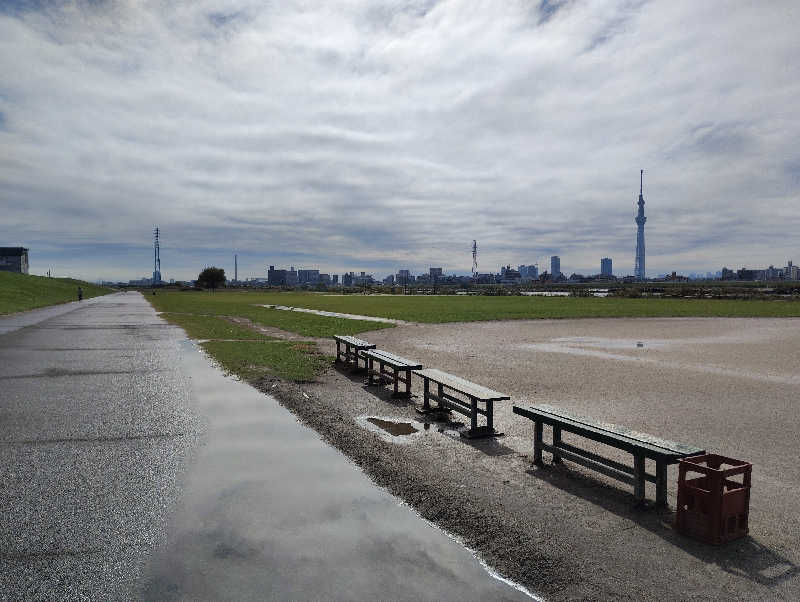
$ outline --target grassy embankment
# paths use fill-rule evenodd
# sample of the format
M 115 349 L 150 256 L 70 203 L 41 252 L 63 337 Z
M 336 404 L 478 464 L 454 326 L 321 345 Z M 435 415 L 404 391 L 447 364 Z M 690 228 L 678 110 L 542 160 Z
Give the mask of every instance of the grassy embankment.
M 266 303 L 259 294 L 220 292 L 168 292 L 164 291 L 147 298 L 166 320 L 183 328 L 191 338 L 202 340 L 201 345 L 226 371 L 247 380 L 255 381 L 272 374 L 284 379 L 300 382 L 313 380 L 332 359 L 320 354 L 311 341 L 287 341 L 266 335 L 246 326 L 232 323 L 228 318 L 244 318 L 256 325 L 272 327 L 310 337 L 326 338 L 336 334 L 351 334 L 388 327 L 390 325 L 290 312 L 259 307 L 259 303 Z
M 24 311 L 36 308 L 64 303 L 77 300 L 77 290 L 79 286 L 83 289 L 84 298 L 94 297 L 110 293 L 111 289 L 82 281 L 68 278 L 51 278 L 7 272 L 0 272 L 0 314 L 5 314 Z

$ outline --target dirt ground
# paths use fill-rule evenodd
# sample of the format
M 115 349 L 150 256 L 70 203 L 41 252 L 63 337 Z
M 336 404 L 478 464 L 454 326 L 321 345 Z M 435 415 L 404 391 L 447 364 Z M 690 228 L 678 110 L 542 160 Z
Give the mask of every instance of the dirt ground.
M 460 537 L 501 573 L 549 599 L 738 599 L 800 599 L 800 470 L 797 452 L 800 418 L 796 406 L 800 391 L 800 319 L 669 318 L 509 321 L 432 325 L 408 325 L 358 335 L 387 350 L 511 395 L 512 401 L 495 404 L 495 426 L 506 436 L 483 441 L 460 438 L 457 423 L 423 423 L 414 408 L 421 405 L 421 382 L 415 377 L 412 400 L 391 400 L 389 387 L 364 387 L 364 378 L 333 367 L 318 383 L 297 386 L 270 379 L 259 384 L 362 467 L 374 480 L 406 500 L 425 517 Z M 754 463 L 749 536 L 718 548 L 683 537 L 673 530 L 677 467 L 669 468 L 669 510 L 636 509 L 629 487 L 571 463 L 551 465 L 547 454 L 542 469 L 531 466 L 533 423 L 512 413 L 512 405 L 549 403 L 584 415 Z M 367 417 L 410 423 L 418 432 L 397 437 L 386 432 Z M 608 449 L 596 449 L 626 462 L 631 459 Z M 333 353 L 333 343 L 323 343 L 324 351 Z M 647 498 L 654 499 L 653 486 L 648 483 Z

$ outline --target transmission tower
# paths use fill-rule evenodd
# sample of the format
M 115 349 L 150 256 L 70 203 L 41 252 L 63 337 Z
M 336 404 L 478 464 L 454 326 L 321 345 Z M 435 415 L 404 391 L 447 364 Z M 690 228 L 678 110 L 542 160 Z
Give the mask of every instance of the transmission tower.
M 477 275 L 477 244 L 476 240 L 473 240 L 472 247 L 472 276 L 474 279 Z
M 152 282 L 154 286 L 161 284 L 160 255 L 159 230 L 157 226 L 154 230 L 154 268 Z

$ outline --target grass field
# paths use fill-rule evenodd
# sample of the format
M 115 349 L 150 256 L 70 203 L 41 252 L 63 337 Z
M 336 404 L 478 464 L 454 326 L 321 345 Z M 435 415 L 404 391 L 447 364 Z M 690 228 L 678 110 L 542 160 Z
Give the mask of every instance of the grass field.
M 171 323 L 179 326 L 184 329 L 190 338 L 197 339 L 212 339 L 223 340 L 227 339 L 244 340 L 266 340 L 274 338 L 245 327 L 234 324 L 223 318 L 191 314 L 177 314 L 165 313 L 161 316 Z
M 311 293 L 161 291 L 158 295 L 146 297 L 167 320 L 184 328 L 192 339 L 212 339 L 202 345 L 225 369 L 247 380 L 256 379 L 271 373 L 290 380 L 306 381 L 314 379 L 330 359 L 321 357 L 311 344 L 273 340 L 247 327 L 234 324 L 220 316 L 239 316 L 256 323 L 311 337 L 327 338 L 335 334 L 352 334 L 389 327 L 385 324 L 264 308 L 260 304 L 273 304 L 431 323 L 504 319 L 615 317 L 777 317 L 800 316 L 800 301 L 784 301 L 696 299 L 545 297 L 328 295 Z
M 311 381 L 334 359 L 319 354 L 313 343 L 279 340 L 242 325 L 235 324 L 221 316 L 246 318 L 255 323 L 311 337 L 330 337 L 334 334 L 353 334 L 367 330 L 389 327 L 385 324 L 319 316 L 258 307 L 259 297 L 245 294 L 220 292 L 184 292 L 160 291 L 157 295 L 144 295 L 166 320 L 183 328 L 190 338 L 204 340 L 201 345 L 227 372 L 235 374 L 245 380 L 257 380 L 269 374 L 288 380 L 302 382 Z
M 258 324 L 275 327 L 285 331 L 297 333 L 304 336 L 324 338 L 331 337 L 335 334 L 351 335 L 361 332 L 389 327 L 387 324 L 321 316 L 258 307 L 258 304 L 276 303 L 272 299 L 277 297 L 280 302 L 280 295 L 267 295 L 260 293 L 238 292 L 181 292 L 165 291 L 153 296 L 145 295 L 158 311 L 172 313 L 185 313 L 212 316 L 237 316 L 247 318 Z M 302 299 L 311 296 L 302 294 Z
M 246 380 L 257 380 L 266 375 L 273 374 L 281 378 L 298 382 L 312 381 L 333 360 L 316 352 L 313 345 L 308 343 L 271 340 L 273 341 L 211 341 L 202 343 L 202 347 L 228 372 L 235 374 Z
M 77 290 L 79 286 L 83 289 L 84 299 L 111 293 L 110 289 L 82 281 L 66 278 L 51 278 L 7 272 L 0 272 L 0 314 L 5 314 L 23 311 L 77 300 Z
M 800 302 L 779 300 L 679 299 L 646 298 L 642 299 L 578 297 L 415 296 L 351 295 L 331 295 L 308 293 L 221 292 L 215 293 L 191 292 L 179 293 L 175 292 L 158 297 L 157 307 L 163 311 L 188 311 L 187 306 L 198 313 L 221 314 L 243 308 L 261 318 L 257 321 L 311 336 L 328 336 L 332 334 L 349 334 L 384 327 L 379 324 L 345 320 L 334 324 L 331 318 L 252 307 L 257 304 L 276 304 L 429 323 L 507 319 L 576 318 L 603 317 L 800 317 Z M 261 322 L 268 315 L 268 321 Z

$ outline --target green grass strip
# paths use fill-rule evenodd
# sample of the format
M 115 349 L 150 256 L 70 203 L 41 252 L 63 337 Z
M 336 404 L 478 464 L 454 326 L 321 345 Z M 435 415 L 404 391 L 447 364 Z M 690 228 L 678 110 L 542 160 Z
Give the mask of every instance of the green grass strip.
M 274 375 L 286 380 L 301 382 L 312 382 L 331 362 L 331 358 L 315 353 L 312 345 L 302 342 L 276 341 L 239 341 L 235 342 L 217 341 L 202 342 L 203 348 L 218 362 L 226 372 L 234 374 L 245 380 L 256 380 L 268 375 Z
M 191 339 L 227 339 L 250 340 L 262 340 L 274 338 L 249 328 L 235 324 L 224 318 L 191 314 L 162 313 L 161 316 L 169 322 L 183 328 Z
M 602 318 L 613 317 L 800 317 L 800 301 L 776 300 L 701 299 L 663 298 L 621 298 L 514 296 L 466 296 L 444 295 L 436 296 L 408 295 L 329 295 L 310 293 L 238 293 L 243 297 L 249 297 L 256 303 L 276 304 L 345 313 L 382 317 L 427 323 L 462 322 L 507 319 Z
M 171 312 L 245 317 L 259 324 L 310 337 L 325 338 L 331 337 L 335 334 L 350 335 L 393 326 L 389 324 L 322 316 L 311 314 L 264 308 L 258 305 L 273 303 L 270 299 L 281 295 L 266 295 L 261 293 L 231 292 L 163 291 L 154 296 L 148 295 L 147 298 L 159 312 Z

